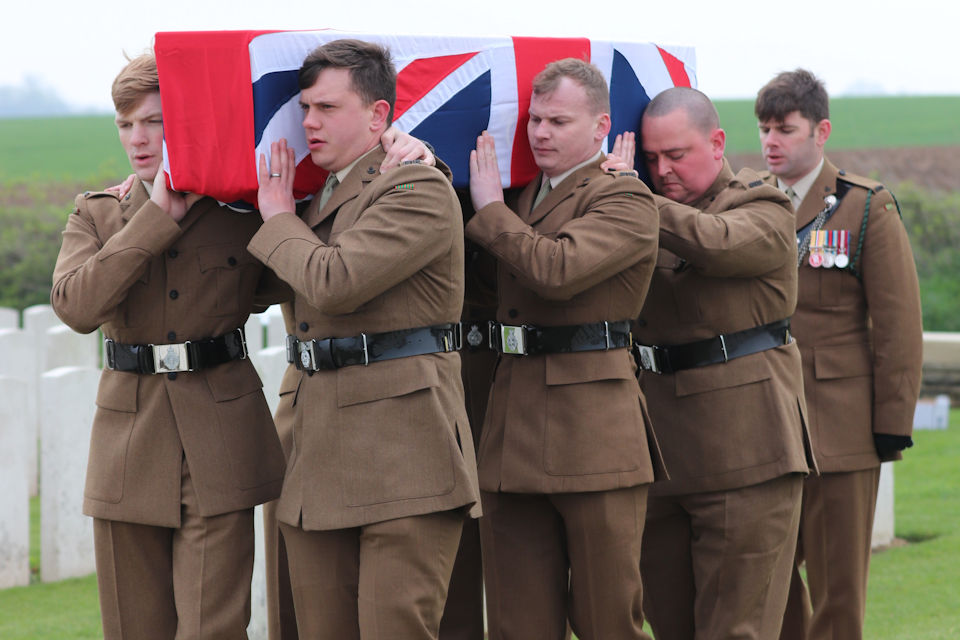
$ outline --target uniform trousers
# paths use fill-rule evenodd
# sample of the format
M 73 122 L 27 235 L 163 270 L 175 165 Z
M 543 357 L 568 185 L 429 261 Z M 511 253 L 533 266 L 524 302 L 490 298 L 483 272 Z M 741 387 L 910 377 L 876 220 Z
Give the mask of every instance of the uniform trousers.
M 480 521 L 490 640 L 560 640 L 567 636 L 567 619 L 579 640 L 616 640 L 649 639 L 643 628 L 640 556 L 648 485 L 609 491 L 554 494 L 518 494 L 481 492 L 484 515 Z
M 181 492 L 181 524 L 177 529 L 94 518 L 94 539 L 98 585 L 104 636 L 104 640 L 213 640 L 246 639 L 250 615 L 250 592 L 254 555 L 253 508 L 210 517 L 200 516 L 197 498 L 185 459 L 182 463 Z
M 867 583 L 874 516 L 879 485 L 880 467 L 863 470 L 810 476 L 804 482 L 800 532 L 786 613 L 780 638 L 784 640 L 861 640 L 865 612 Z M 800 573 L 800 565 L 806 563 L 807 581 L 805 586 Z
M 786 603 L 801 510 L 802 474 L 789 474 L 766 482 L 734 490 L 671 496 L 651 496 L 648 505 L 642 556 L 643 581 L 650 586 L 645 592 L 644 609 L 657 640 L 772 639 L 778 636 Z
M 461 509 L 385 521 L 347 529 L 309 531 L 281 522 L 280 529 L 286 544 L 299 636 L 313 640 L 436 640 L 451 573 L 459 542 L 464 515 Z
M 267 624 L 268 640 L 298 640 L 298 634 L 285 544 L 276 519 L 277 501 L 271 501 L 263 505 Z

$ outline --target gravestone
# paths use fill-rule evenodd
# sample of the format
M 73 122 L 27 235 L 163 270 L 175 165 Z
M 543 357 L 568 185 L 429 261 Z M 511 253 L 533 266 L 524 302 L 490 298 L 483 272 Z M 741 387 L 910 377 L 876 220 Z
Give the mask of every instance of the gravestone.
M 16 309 L 5 307 L 0 307 L 0 329 L 16 329 L 20 328 L 20 312 Z
M 13 378 L 0 376 L 0 428 L 0 515 L 0 588 L 29 585 L 30 573 L 29 565 L 30 523 L 29 498 L 26 457 L 23 453 L 26 447 L 27 438 L 23 426 L 27 418 L 27 382 Z
M 46 330 L 43 344 L 44 356 L 42 361 L 44 365 L 42 371 L 49 371 L 56 368 L 69 366 L 99 368 L 101 344 L 99 333 L 95 331 L 89 334 L 79 334 L 65 325 L 60 324 Z
M 22 329 L 0 329 L 0 364 L 0 376 L 8 376 L 24 382 L 26 386 L 24 394 L 26 406 L 20 429 L 23 436 L 21 442 L 25 476 L 31 497 L 37 495 L 38 471 L 38 408 L 36 398 L 38 382 L 38 370 L 35 345 L 32 336 Z
M 881 470 L 872 536 L 872 548 L 890 545 L 894 540 L 894 474 L 892 461 L 881 464 Z
M 95 571 L 92 520 L 81 513 L 91 429 L 95 410 L 95 401 L 100 374 L 98 369 L 83 367 L 62 367 L 42 374 L 39 390 L 41 434 L 41 579 L 46 582 L 86 575 Z

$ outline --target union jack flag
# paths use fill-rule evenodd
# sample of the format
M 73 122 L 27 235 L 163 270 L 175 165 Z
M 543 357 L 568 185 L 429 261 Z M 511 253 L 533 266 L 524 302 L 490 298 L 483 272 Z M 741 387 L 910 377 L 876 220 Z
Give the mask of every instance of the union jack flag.
M 270 143 L 284 136 L 295 150 L 298 167 L 294 188 L 296 198 L 309 197 L 321 188 L 326 173 L 311 162 L 302 128 L 297 71 L 308 53 L 325 42 L 346 37 L 376 42 L 389 47 L 398 73 L 394 126 L 430 143 L 453 171 L 455 187 L 467 187 L 469 154 L 479 134 L 486 129 L 493 135 L 498 148 L 503 187 L 523 186 L 537 174 L 525 131 L 533 77 L 551 61 L 567 57 L 587 58 L 601 69 L 610 87 L 612 135 L 627 130 L 639 131 L 640 116 L 652 96 L 671 86 L 696 86 L 695 57 L 693 47 L 662 47 L 651 43 L 602 41 L 583 38 L 459 37 L 368 34 L 322 31 L 273 31 L 158 32 L 155 43 L 165 127 L 165 167 L 172 188 L 205 194 L 243 209 L 256 203 L 258 157 L 262 153 L 269 157 Z

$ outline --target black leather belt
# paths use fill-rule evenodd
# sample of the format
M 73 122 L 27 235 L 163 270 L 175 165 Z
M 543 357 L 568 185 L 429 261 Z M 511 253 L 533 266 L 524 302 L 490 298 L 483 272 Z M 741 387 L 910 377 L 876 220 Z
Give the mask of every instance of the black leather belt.
M 113 370 L 151 374 L 193 371 L 211 367 L 234 360 L 247 358 L 245 338 L 242 329 L 238 328 L 227 334 L 213 338 L 169 344 L 154 344 L 138 345 L 118 343 L 111 339 L 105 339 L 106 362 L 108 368 Z
M 490 321 L 488 328 L 490 348 L 504 354 L 519 355 L 532 355 L 552 353 L 562 353 L 629 348 L 631 344 L 630 321 L 603 322 L 563 326 L 536 327 L 527 325 L 514 326 Z
M 458 322 L 433 326 L 349 337 L 317 339 L 302 341 L 288 334 L 286 342 L 287 361 L 296 365 L 298 369 L 311 371 L 335 369 L 355 365 L 367 365 L 374 362 L 419 355 L 460 350 L 461 344 L 461 326 Z
M 663 346 L 649 346 L 637 344 L 636 349 L 639 369 L 656 373 L 671 373 L 681 370 L 716 364 L 787 344 L 791 341 L 790 328 L 790 320 L 786 319 L 734 333 L 721 335 L 712 338 L 679 345 Z

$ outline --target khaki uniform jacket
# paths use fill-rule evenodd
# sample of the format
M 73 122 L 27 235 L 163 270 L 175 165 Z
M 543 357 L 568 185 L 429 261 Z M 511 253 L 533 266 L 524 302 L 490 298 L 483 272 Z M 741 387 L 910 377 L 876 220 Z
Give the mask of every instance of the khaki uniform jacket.
M 796 247 L 793 215 L 786 195 L 761 182 L 758 173 L 745 169 L 735 176 L 726 161 L 717 179 L 700 200 L 688 207 L 657 195 L 660 217 L 660 251 L 651 287 L 633 338 L 644 345 L 676 345 L 747 329 L 791 317 L 796 303 Z M 641 385 L 648 399 L 654 428 L 672 479 L 652 486 L 650 495 L 672 495 L 734 489 L 762 482 L 793 472 L 807 472 L 809 465 L 805 450 L 802 378 L 799 350 L 794 342 L 783 346 L 722 363 L 665 374 L 642 372 Z
M 297 380 L 294 402 L 294 440 L 277 514 L 280 521 L 309 530 L 339 529 L 479 504 L 475 461 L 460 374 L 460 354 L 452 351 L 397 359 L 285 377 L 284 386 Z M 454 191 L 439 169 L 408 164 L 381 176 L 378 169 L 385 154 L 378 148 L 365 155 L 337 187 L 321 211 L 314 203 L 300 217 L 286 212 L 267 221 L 248 246 L 252 252 L 295 289 L 293 312 L 296 335 L 300 340 L 351 336 L 459 322 L 463 301 L 463 241 L 461 212 Z
M 879 465 L 872 434 L 911 435 L 922 370 L 922 320 L 918 280 L 910 244 L 892 195 L 877 182 L 840 171 L 827 160 L 797 212 L 797 230 L 810 223 L 825 206 L 823 197 L 837 193 L 838 178 L 853 183 L 824 229 L 850 231 L 850 259 L 860 244 L 867 196 L 871 197 L 861 255 L 853 266 L 862 274 L 862 281 L 846 270 L 811 267 L 806 259 L 799 268 L 798 306 L 791 325 L 803 359 L 805 395 L 814 450 L 821 472 L 854 471 Z M 775 176 L 764 175 L 769 184 L 777 185 Z
M 215 337 L 243 326 L 255 304 L 261 310 L 273 296 L 255 302 L 255 291 L 265 271 L 245 247 L 261 223 L 256 213 L 235 213 L 206 197 L 195 204 L 178 224 L 150 200 L 139 179 L 123 202 L 110 193 L 90 193 L 77 197 L 75 211 L 69 217 L 53 277 L 52 305 L 61 320 L 82 334 L 101 328 L 106 337 L 126 344 L 160 344 Z M 84 513 L 100 518 L 175 528 L 180 522 L 181 461 L 185 455 L 204 517 L 248 508 L 278 496 L 284 471 L 283 456 L 258 375 L 249 359 L 233 361 L 200 371 L 155 375 L 103 370 L 97 397 L 85 490 Z
M 490 204 L 476 213 L 466 226 L 466 235 L 498 259 L 498 321 L 512 325 L 561 326 L 636 318 L 648 289 L 657 248 L 657 217 L 651 194 L 641 180 L 603 173 L 599 160 L 573 172 L 530 211 L 541 181 L 539 177 L 520 192 L 517 202 Z M 499 357 L 480 442 L 480 486 L 487 492 L 556 493 L 609 490 L 653 482 L 655 466 L 660 474 L 662 466 L 629 349 L 603 351 Z

